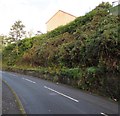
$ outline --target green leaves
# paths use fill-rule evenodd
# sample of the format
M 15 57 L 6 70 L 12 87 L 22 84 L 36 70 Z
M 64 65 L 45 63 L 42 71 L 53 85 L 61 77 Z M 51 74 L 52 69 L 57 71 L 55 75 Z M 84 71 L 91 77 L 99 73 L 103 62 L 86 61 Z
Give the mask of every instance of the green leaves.
M 27 65 L 30 66 L 35 67 L 39 69 L 40 67 L 44 67 L 44 72 L 46 71 L 53 75 L 57 75 L 54 80 L 60 80 L 61 82 L 65 82 L 78 87 L 82 89 L 91 91 L 102 92 L 106 95 L 114 97 L 118 94 L 110 92 L 112 91 L 116 91 L 111 88 L 109 83 L 112 83 L 113 79 L 115 83 L 116 83 L 117 79 L 116 77 L 120 74 L 120 40 L 118 32 L 120 32 L 120 25 L 118 16 L 109 15 L 108 10 L 111 6 L 107 3 L 102 3 L 93 10 L 84 16 L 76 18 L 74 21 L 64 26 L 61 26 L 50 32 L 31 38 L 32 39 L 27 38 L 18 42 L 18 46 L 19 50 L 18 57 L 16 54 L 16 48 L 14 43 L 6 47 L 3 52 L 3 60 L 6 64 L 11 66 L 19 64 L 23 66 Z M 114 84 L 115 90 L 118 86 Z M 112 80 L 110 77 L 109 73 L 112 75 Z M 16 28 L 20 27 L 15 24 Z
M 23 22 L 19 20 L 15 22 L 10 29 L 10 35 L 14 42 L 15 42 L 22 38 L 25 34 L 24 28 L 26 27 L 21 23 Z

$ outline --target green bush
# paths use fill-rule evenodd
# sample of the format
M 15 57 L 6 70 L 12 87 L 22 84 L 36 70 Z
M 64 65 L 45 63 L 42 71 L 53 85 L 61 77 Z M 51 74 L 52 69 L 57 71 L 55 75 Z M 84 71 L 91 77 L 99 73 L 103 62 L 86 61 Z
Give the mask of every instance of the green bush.
M 79 79 L 82 75 L 82 73 L 81 69 L 77 68 L 73 68 L 71 69 L 62 69 L 60 73 L 60 75 L 66 77 L 66 78 L 70 78 L 75 80 Z
M 17 56 L 16 48 L 16 44 L 12 44 L 6 47 L 3 51 L 3 61 L 6 65 L 11 66 L 17 66 L 18 64 L 22 66 L 28 66 L 36 68 L 42 67 L 45 68 L 41 73 L 45 72 L 45 71 L 53 76 L 55 81 L 61 79 L 61 82 L 69 83 L 69 84 L 78 86 L 79 88 L 97 93 L 101 92 L 105 95 L 115 97 L 117 96 L 117 92 L 111 92 L 114 91 L 118 91 L 116 86 L 110 87 L 111 82 L 117 83 L 116 77 L 116 73 L 120 74 L 120 40 L 118 32 L 120 31 L 119 17 L 111 15 L 109 15 L 108 10 L 111 6 L 107 3 L 102 3 L 84 16 L 79 17 L 70 23 L 64 26 L 61 26 L 48 33 L 33 37 L 34 38 L 27 38 L 23 40 L 19 41 L 18 45 L 19 49 L 18 50 L 19 52 Z M 109 74 L 110 72 L 113 78 L 108 78 Z

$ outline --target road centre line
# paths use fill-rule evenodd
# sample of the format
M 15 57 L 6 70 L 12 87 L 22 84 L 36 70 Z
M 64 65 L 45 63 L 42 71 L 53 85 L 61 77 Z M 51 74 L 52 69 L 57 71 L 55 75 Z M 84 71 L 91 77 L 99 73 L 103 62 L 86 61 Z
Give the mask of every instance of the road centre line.
M 43 87 L 45 88 L 58 94 L 65 97 L 78 103 L 79 101 L 71 97 L 57 91 L 46 86 Z
M 37 83 L 33 81 L 25 78 L 21 78 L 24 80 L 28 81 L 32 83 Z
M 100 114 L 105 116 L 109 116 L 105 114 L 106 113 L 101 112 Z

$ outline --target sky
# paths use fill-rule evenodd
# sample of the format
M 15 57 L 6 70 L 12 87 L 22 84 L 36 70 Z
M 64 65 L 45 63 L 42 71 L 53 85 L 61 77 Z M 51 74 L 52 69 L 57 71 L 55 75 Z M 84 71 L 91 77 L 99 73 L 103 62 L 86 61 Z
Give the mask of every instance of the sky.
M 40 31 L 43 33 L 47 32 L 46 31 L 46 24 L 45 24 L 58 10 L 62 10 L 71 14 L 78 17 L 78 16 L 82 16 L 93 9 L 98 5 L 103 2 L 108 2 L 112 4 L 113 1 L 117 1 L 115 0 L 0 0 L 0 34 L 8 35 L 11 27 L 17 20 L 21 20 L 23 24 L 24 24 L 26 28 L 24 29 L 27 31 L 33 31 L 34 33 L 38 31 Z

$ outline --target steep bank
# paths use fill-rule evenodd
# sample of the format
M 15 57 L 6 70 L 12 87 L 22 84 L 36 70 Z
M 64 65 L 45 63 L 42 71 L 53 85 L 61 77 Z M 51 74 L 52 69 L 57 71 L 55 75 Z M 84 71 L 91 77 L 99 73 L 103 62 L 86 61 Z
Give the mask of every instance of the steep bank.
M 26 70 L 31 70 L 35 72 L 52 75 L 53 80 L 59 81 L 63 83 L 74 85 L 79 88 L 85 90 L 90 91 L 94 93 L 99 93 L 102 95 L 109 96 L 113 99 L 119 99 L 118 92 L 119 94 L 119 88 L 118 86 L 119 80 L 118 78 L 120 74 L 120 39 L 118 33 L 120 29 L 119 24 L 119 16 L 110 15 L 108 11 L 111 6 L 107 3 L 102 3 L 93 10 L 85 15 L 86 16 L 79 17 L 74 21 L 67 25 L 59 27 L 52 31 L 42 35 L 31 38 L 24 39 L 18 43 L 19 49 L 19 55 L 17 55 L 16 46 L 14 43 L 6 47 L 3 52 L 3 62 L 4 66 L 9 67 L 15 70 L 19 69 Z

